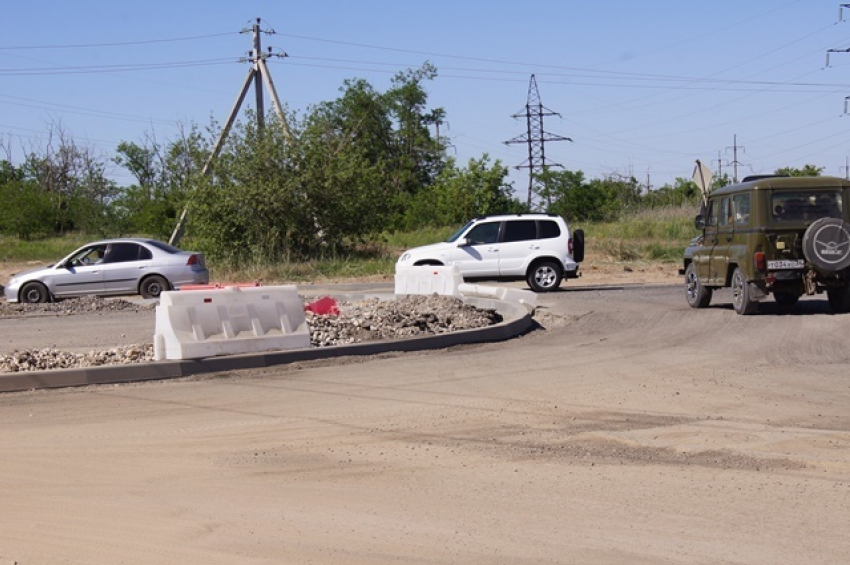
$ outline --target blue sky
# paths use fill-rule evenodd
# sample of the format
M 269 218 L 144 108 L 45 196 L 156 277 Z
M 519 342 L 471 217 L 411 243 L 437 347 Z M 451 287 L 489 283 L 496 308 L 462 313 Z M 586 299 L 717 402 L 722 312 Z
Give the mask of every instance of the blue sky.
M 175 139 L 180 124 L 207 124 L 211 116 L 224 122 L 249 68 L 238 61 L 251 47 L 250 34 L 239 34 L 259 16 L 274 35 L 262 35 L 263 45 L 290 56 L 268 63 L 282 101 L 297 112 L 337 96 L 344 79 L 359 77 L 384 91 L 395 73 L 431 61 L 438 69 L 438 79 L 426 85 L 432 105 L 447 110 L 444 133 L 461 163 L 485 153 L 511 167 L 527 158 L 525 146 L 502 143 L 525 132 L 525 122 L 510 117 L 525 108 L 530 74 L 535 73 L 543 105 L 561 115 L 545 118 L 544 129 L 574 141 L 546 144 L 547 159 L 593 178 L 614 174 L 632 175 L 655 188 L 692 173 L 695 158 L 731 173 L 734 137 L 740 147 L 738 177 L 809 163 L 826 168 L 823 173 L 845 177 L 850 148 L 850 115 L 844 116 L 845 97 L 850 95 L 850 53 L 833 53 L 826 68 L 827 49 L 850 49 L 850 9 L 844 9 L 846 22 L 839 22 L 839 1 L 825 0 L 606 1 L 404 1 L 227 2 L 211 0 L 126 2 L 48 0 L 44 2 L 6 2 L 0 22 L 0 138 L 17 152 L 45 145 L 50 124 L 58 123 L 77 140 L 110 157 L 119 141 L 141 141 L 147 133 L 162 141 Z M 511 172 L 518 198 L 527 190 L 526 171 Z M 109 172 L 121 184 L 132 178 L 116 167 Z

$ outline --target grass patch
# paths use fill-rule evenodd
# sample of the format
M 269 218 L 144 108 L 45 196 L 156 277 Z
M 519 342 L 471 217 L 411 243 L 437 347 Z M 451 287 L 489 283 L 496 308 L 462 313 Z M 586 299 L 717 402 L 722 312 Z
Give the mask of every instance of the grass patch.
M 30 261 L 47 262 L 57 261 L 92 239 L 91 237 L 75 233 L 60 237 L 53 237 L 28 241 L 24 241 L 14 237 L 0 235 L 0 261 L 7 262 L 26 262 Z

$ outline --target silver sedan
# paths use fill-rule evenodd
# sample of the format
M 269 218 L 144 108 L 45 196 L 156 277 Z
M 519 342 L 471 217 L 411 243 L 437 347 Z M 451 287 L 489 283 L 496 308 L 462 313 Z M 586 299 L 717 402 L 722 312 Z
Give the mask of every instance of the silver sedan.
M 209 276 L 203 254 L 181 250 L 157 240 L 138 238 L 123 238 L 97 241 L 83 246 L 51 266 L 13 275 L 3 291 L 8 302 L 38 303 L 86 295 L 114 296 L 139 294 L 146 298 L 157 298 L 162 291 L 176 289 L 184 285 L 209 283 Z

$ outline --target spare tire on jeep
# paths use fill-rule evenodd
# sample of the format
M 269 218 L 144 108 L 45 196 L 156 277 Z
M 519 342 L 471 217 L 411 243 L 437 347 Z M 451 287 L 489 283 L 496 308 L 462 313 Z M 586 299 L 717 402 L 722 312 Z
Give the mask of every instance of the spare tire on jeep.
M 813 222 L 804 233 L 802 243 L 803 252 L 807 260 L 820 270 L 826 272 L 836 272 L 850 267 L 850 224 L 839 218 L 824 217 Z

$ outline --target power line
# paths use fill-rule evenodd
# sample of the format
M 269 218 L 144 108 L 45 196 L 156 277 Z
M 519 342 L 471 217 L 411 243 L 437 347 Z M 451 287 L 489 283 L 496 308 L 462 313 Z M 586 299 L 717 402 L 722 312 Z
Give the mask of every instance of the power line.
M 86 48 L 94 48 L 126 46 L 188 41 L 240 34 L 235 31 L 233 32 L 227 32 L 203 35 L 171 38 L 118 42 L 75 44 L 38 45 L 16 46 L 0 46 L 0 50 L 38 50 L 61 49 Z

